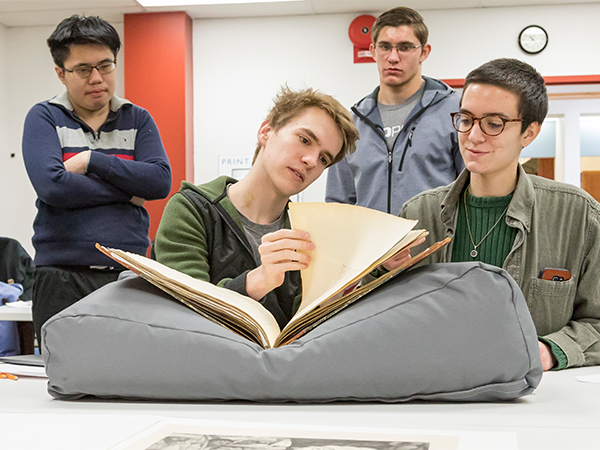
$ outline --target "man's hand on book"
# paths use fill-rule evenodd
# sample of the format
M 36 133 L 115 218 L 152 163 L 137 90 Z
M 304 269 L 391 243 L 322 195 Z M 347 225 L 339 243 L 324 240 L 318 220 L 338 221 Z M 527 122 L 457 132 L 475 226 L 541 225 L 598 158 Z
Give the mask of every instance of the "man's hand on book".
M 261 266 L 249 272 L 246 278 L 246 292 L 252 298 L 258 301 L 274 289 L 282 285 L 287 271 L 302 270 L 307 268 L 311 260 L 310 256 L 297 251 L 302 250 L 310 251 L 315 249 L 315 245 L 310 241 L 308 232 L 296 230 L 283 229 L 263 236 L 259 251 L 261 258 Z
M 421 243 L 425 242 L 425 237 L 422 238 L 414 242 L 395 255 L 395 256 L 383 264 L 382 265 L 386 270 L 390 271 L 402 265 L 411 258 L 410 250 L 411 248 L 421 244 Z

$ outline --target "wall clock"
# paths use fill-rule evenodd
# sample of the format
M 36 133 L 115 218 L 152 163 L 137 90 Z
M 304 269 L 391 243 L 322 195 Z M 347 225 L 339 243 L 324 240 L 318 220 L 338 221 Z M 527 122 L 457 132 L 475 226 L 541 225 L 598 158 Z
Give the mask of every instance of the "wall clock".
M 529 25 L 521 31 L 518 38 L 518 42 L 521 49 L 527 53 L 532 54 L 538 54 L 546 48 L 549 38 L 545 29 L 537 25 Z

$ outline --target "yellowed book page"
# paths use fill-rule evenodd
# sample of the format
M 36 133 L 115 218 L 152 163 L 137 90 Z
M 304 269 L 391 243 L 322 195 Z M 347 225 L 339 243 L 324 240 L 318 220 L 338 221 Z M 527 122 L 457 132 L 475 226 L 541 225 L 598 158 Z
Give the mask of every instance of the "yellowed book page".
M 321 302 L 315 302 L 314 306 L 319 306 L 318 308 L 314 307 L 307 307 L 301 312 L 295 315 L 282 331 L 277 339 L 275 345 L 278 346 L 284 345 L 302 336 L 319 324 L 326 320 L 333 314 L 338 312 L 361 297 L 387 281 L 394 276 L 417 264 L 425 258 L 449 243 L 451 238 L 447 237 L 443 240 L 435 243 L 418 254 L 413 256 L 400 266 L 365 285 L 358 288 L 333 302 L 329 299 Z M 428 234 L 425 230 L 420 230 L 422 235 Z
M 208 296 L 222 301 L 244 313 L 256 322 L 263 330 L 268 339 L 270 346 L 274 343 L 280 331 L 279 327 L 274 317 L 261 304 L 250 298 L 228 289 L 194 278 L 170 268 L 156 261 L 143 256 L 119 250 L 104 247 L 114 259 L 126 262 L 126 266 L 131 264 L 148 272 L 153 272 L 161 278 L 160 283 L 186 287 L 201 297 Z
M 217 298 L 214 298 L 204 293 L 200 294 L 193 290 L 175 283 L 169 282 L 160 275 L 153 271 L 139 269 L 139 275 L 156 285 L 195 311 L 213 321 L 229 328 L 238 333 L 243 333 L 245 337 L 249 334 L 255 336 L 254 341 L 265 347 L 269 346 L 268 338 L 262 329 L 255 320 L 246 313 Z
M 299 313 L 317 301 L 331 295 L 364 271 L 373 263 L 383 256 L 396 244 L 416 225 L 417 221 L 409 220 L 374 210 L 352 205 L 331 203 L 291 203 L 289 208 L 292 228 L 307 231 L 316 248 L 311 254 L 312 260 L 308 268 L 302 272 L 303 297 Z
M 428 232 L 425 230 L 411 230 L 408 234 L 391 249 L 377 261 L 376 266 L 378 266 L 383 263 L 390 259 L 403 249 L 413 242 L 417 240 L 421 237 L 427 236 Z

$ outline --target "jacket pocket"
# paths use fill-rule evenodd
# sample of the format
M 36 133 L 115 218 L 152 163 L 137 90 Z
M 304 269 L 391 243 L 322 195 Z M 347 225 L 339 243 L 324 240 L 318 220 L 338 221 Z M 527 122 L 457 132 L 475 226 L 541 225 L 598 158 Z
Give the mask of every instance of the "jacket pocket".
M 538 278 L 532 278 L 527 301 L 528 306 L 537 331 L 538 335 L 543 336 L 559 330 L 568 323 L 572 316 L 575 293 L 575 279 L 573 278 L 567 281 L 557 281 L 545 280 Z

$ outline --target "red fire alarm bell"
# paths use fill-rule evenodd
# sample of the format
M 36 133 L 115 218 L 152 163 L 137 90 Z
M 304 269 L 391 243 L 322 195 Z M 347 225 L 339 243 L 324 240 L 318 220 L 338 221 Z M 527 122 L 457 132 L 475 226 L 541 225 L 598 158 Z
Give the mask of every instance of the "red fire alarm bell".
M 348 33 L 350 39 L 354 45 L 354 63 L 372 63 L 374 60 L 369 49 L 371 42 L 371 28 L 376 19 L 374 16 L 368 15 L 361 15 L 353 20 L 349 27 Z

